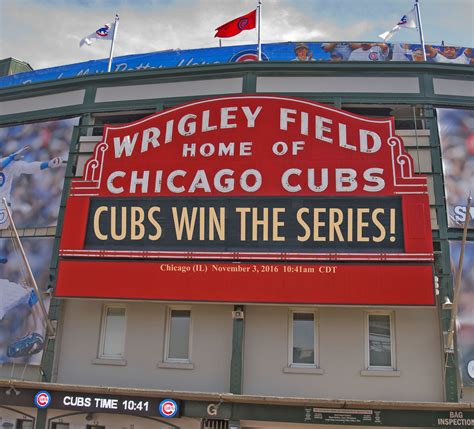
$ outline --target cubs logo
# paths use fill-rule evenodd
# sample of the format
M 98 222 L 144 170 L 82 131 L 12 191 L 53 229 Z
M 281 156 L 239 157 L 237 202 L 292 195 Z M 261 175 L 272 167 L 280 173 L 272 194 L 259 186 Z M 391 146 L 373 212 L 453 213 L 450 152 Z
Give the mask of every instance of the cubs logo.
M 167 418 L 173 418 L 178 412 L 178 406 L 176 402 L 174 400 L 170 399 L 166 399 L 162 401 L 161 402 L 158 407 L 158 410 L 161 416 Z
M 51 401 L 51 396 L 49 392 L 45 391 L 40 391 L 35 395 L 34 402 L 35 406 L 40 409 L 42 409 L 46 408 L 50 405 Z
M 473 381 L 474 379 L 474 360 L 470 360 L 467 365 L 467 372 L 469 376 Z
M 398 21 L 398 25 L 405 25 L 407 22 L 407 16 L 405 15 L 401 17 L 399 23 Z
M 369 55 L 369 59 L 372 61 L 378 61 L 379 57 L 377 52 L 370 52 Z
M 1 187 L 5 184 L 6 180 L 5 174 L 1 172 L 0 173 L 0 187 Z
M 247 62 L 258 61 L 258 54 L 257 50 L 253 49 L 247 49 L 238 52 L 232 56 L 229 60 L 229 62 Z M 262 61 L 268 61 L 269 59 L 267 55 L 265 55 L 262 51 Z
M 96 34 L 100 37 L 107 37 L 109 34 L 109 27 L 108 25 L 104 25 L 104 27 L 99 28 L 96 32 Z
M 237 25 L 240 30 L 245 30 L 248 24 L 248 18 L 242 18 L 238 21 Z

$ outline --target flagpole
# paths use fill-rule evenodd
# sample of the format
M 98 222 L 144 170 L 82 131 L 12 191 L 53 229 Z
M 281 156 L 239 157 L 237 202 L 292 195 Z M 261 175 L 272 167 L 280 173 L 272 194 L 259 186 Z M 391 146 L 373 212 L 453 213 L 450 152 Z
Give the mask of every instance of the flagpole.
M 260 62 L 262 58 L 261 51 L 261 10 L 262 4 L 261 0 L 258 0 L 258 7 L 257 5 L 258 13 L 257 22 L 258 28 L 257 32 L 258 42 L 257 47 L 258 57 L 258 61 Z
M 116 35 L 119 22 L 119 16 L 117 13 L 115 17 L 115 22 L 113 35 L 112 40 L 109 57 L 107 73 L 108 72 L 112 71 L 111 70 L 113 54 L 115 42 Z
M 421 20 L 420 9 L 418 0 L 415 0 L 415 6 L 417 14 L 417 21 L 419 32 L 423 56 L 425 63 L 427 60 L 425 49 L 424 37 L 423 32 Z

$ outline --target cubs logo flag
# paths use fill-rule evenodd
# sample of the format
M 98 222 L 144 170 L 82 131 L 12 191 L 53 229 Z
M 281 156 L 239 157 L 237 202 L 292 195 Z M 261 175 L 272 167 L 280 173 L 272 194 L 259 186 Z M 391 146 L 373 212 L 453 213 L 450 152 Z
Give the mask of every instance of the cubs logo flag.
M 394 34 L 402 28 L 417 28 L 416 21 L 416 12 L 415 7 L 406 14 L 402 16 L 396 26 L 389 31 L 383 33 L 378 36 L 383 39 L 385 42 L 392 38 Z
M 223 38 L 232 37 L 236 35 L 245 30 L 248 30 L 256 28 L 256 9 L 249 13 L 226 23 L 217 28 L 216 27 L 216 31 L 215 37 Z
M 112 40 L 114 31 L 115 23 L 108 23 L 110 24 L 105 24 L 89 35 L 81 39 L 80 44 L 80 48 L 85 44 L 89 46 L 92 44 L 94 40 Z

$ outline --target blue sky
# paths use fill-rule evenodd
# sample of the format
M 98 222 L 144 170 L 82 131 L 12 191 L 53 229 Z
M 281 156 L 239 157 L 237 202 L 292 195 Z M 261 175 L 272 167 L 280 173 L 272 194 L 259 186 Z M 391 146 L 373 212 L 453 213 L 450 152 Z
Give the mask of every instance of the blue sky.
M 80 39 L 94 31 L 103 24 L 112 21 L 116 13 L 120 14 L 120 23 L 115 55 L 123 55 L 178 48 L 182 49 L 217 46 L 218 42 L 213 36 L 216 27 L 255 8 L 257 0 L 0 0 L 0 59 L 11 56 L 30 63 L 35 69 L 107 57 L 109 44 L 105 42 L 96 43 L 90 47 L 79 48 Z M 414 0 L 263 0 L 262 42 L 294 41 L 328 41 L 357 40 L 380 41 L 376 35 L 392 28 L 401 16 L 413 8 Z M 443 40 L 448 44 L 474 47 L 474 0 L 420 0 L 426 43 L 438 44 Z M 224 40 L 224 44 L 239 44 L 254 43 L 256 38 L 255 31 L 246 31 L 231 39 Z M 403 30 L 394 37 L 393 41 L 418 42 L 418 36 L 416 30 Z

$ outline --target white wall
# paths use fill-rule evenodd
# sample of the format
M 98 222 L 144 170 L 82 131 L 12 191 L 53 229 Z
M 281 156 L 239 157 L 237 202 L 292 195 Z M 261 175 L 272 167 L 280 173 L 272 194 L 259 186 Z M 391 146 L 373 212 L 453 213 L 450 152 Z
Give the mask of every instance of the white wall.
M 39 365 L 28 365 L 25 369 L 25 365 L 20 363 L 14 365 L 9 363 L 0 364 L 0 379 L 19 379 L 31 381 L 40 381 L 41 379 L 40 369 Z
M 168 420 L 157 416 L 155 420 L 125 415 L 116 415 L 104 413 L 94 413 L 86 420 L 86 413 L 64 417 L 60 417 L 71 413 L 70 411 L 48 410 L 48 418 L 53 422 L 61 421 L 70 424 L 71 428 L 78 429 L 85 429 L 87 424 L 104 425 L 108 429 L 172 429 L 167 423 L 173 424 L 183 429 L 200 429 L 200 423 L 198 419 L 194 419 L 182 417 Z
M 245 310 L 245 332 L 243 394 L 252 394 L 350 399 L 426 401 L 443 401 L 442 362 L 436 308 L 400 308 L 395 311 L 396 376 L 366 376 L 360 374 L 365 368 L 365 346 L 364 339 L 365 309 L 352 307 L 340 308 L 324 307 L 317 309 L 319 325 L 319 362 L 324 374 L 283 373 L 288 364 L 288 330 L 289 308 L 282 306 L 259 306 L 246 305 Z M 99 301 L 68 300 L 65 307 L 60 348 L 57 382 L 90 385 L 102 385 L 194 391 L 229 392 L 229 384 L 232 337 L 232 305 L 192 305 L 193 322 L 192 361 L 194 369 L 157 368 L 157 364 L 163 359 L 165 304 L 136 302 L 127 302 L 127 329 L 125 345 L 126 366 L 100 365 L 91 363 L 97 356 L 102 305 Z
M 398 376 L 363 376 L 360 371 L 365 369 L 364 327 L 365 319 L 364 308 L 331 308 L 327 307 L 318 309 L 319 329 L 319 362 L 324 374 L 310 374 L 284 373 L 283 369 L 288 366 L 288 308 L 282 307 L 246 306 L 245 323 L 244 394 L 261 394 L 346 399 L 422 401 L 443 401 L 442 364 L 437 316 L 437 310 L 433 308 L 395 309 L 396 357 Z
M 228 391 L 232 343 L 232 305 L 192 305 L 192 327 L 193 335 L 191 357 L 194 369 L 180 369 L 160 368 L 156 367 L 163 359 L 166 305 L 157 303 L 127 302 L 127 329 L 125 341 L 125 366 L 103 365 L 91 363 L 97 356 L 102 306 L 102 302 L 87 300 L 68 300 L 65 305 L 60 344 L 58 366 L 57 383 L 74 383 L 86 385 L 99 385 L 216 392 Z
M 459 402 L 464 403 L 473 403 L 474 401 L 474 387 L 464 387 L 463 390 L 463 394 L 462 398 L 459 399 Z
M 1 408 L 0 406 L 0 428 L 7 427 L 8 423 L 16 425 L 17 420 L 27 420 L 25 421 L 31 420 L 31 417 L 36 418 L 37 410 L 32 408 L 22 407 L 11 407 L 11 409 Z

